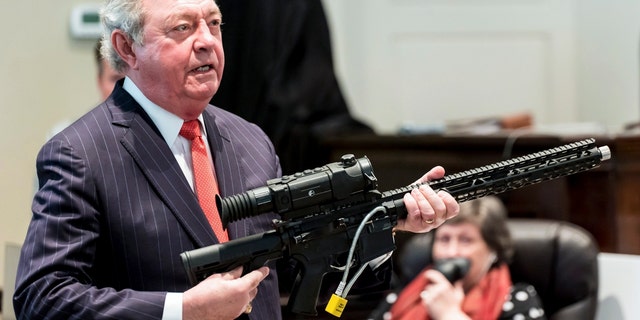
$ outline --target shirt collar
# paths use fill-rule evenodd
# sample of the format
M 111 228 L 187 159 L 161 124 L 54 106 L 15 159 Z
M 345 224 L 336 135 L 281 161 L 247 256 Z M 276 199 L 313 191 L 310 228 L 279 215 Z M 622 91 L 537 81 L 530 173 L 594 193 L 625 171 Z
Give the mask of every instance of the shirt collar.
M 149 100 L 140 90 L 135 84 L 134 82 L 127 77 L 125 77 L 123 87 L 141 106 L 148 115 L 159 130 L 163 138 L 169 146 L 172 146 L 178 136 L 184 120 Z M 205 134 L 204 123 L 202 114 L 200 114 L 198 118 L 203 134 Z

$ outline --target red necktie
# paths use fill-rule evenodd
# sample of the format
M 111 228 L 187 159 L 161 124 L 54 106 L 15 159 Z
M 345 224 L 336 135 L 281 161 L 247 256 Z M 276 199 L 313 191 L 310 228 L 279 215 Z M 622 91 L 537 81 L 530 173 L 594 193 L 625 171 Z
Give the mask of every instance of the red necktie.
M 195 190 L 200 204 L 220 243 L 229 241 L 227 232 L 223 229 L 221 220 L 215 202 L 215 195 L 219 193 L 217 183 L 215 179 L 213 166 L 212 166 L 207 154 L 207 150 L 201 135 L 200 127 L 198 120 L 185 121 L 180 131 L 180 135 L 191 141 L 192 162 L 194 178 Z

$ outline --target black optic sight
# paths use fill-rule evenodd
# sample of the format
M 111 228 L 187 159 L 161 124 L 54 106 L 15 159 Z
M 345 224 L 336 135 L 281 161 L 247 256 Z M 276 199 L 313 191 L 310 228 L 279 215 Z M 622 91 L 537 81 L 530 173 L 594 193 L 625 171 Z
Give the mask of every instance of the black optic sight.
M 267 181 L 267 185 L 235 195 L 223 198 L 216 196 L 216 203 L 225 229 L 229 223 L 245 218 L 269 212 L 279 213 L 285 221 L 309 214 L 321 212 L 321 206 L 327 204 L 335 205 L 343 200 L 350 202 L 356 200 L 363 201 L 359 198 L 355 199 L 349 198 L 355 195 L 361 196 L 369 191 L 377 190 L 377 182 L 369 159 L 365 157 L 356 159 L 353 153 L 341 156 L 341 161 L 328 164 L 324 166 L 285 176 Z M 296 216 L 289 217 L 286 213 L 294 210 Z

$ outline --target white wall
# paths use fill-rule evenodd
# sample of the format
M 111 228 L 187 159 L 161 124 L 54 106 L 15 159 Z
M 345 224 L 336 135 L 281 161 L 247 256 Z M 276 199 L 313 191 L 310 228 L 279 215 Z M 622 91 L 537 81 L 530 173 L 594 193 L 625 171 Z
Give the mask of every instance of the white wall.
M 96 103 L 99 95 L 94 81 L 95 69 L 92 52 L 93 41 L 75 41 L 70 38 L 68 30 L 68 17 L 73 5 L 84 1 L 72 0 L 22 0 L 0 2 L 0 28 L 3 32 L 0 53 L 0 145 L 2 152 L 0 158 L 0 276 L 4 273 L 5 242 L 22 244 L 31 215 L 30 210 L 31 199 L 35 186 L 35 157 L 47 134 L 56 123 L 76 117 Z M 0 286 L 3 286 L 2 276 L 0 277 Z
M 535 123 L 541 125 L 575 122 L 594 123 L 615 132 L 631 121 L 640 120 L 639 88 L 640 0 L 602 0 L 394 0 L 324 0 L 331 21 L 338 73 L 354 113 L 372 124 L 381 132 L 394 132 L 405 122 L 428 124 L 469 117 L 491 116 L 525 111 L 533 114 Z
M 3 299 L 1 304 L 2 308 L 2 312 L 0 315 L 0 320 L 14 320 L 16 319 L 13 307 L 12 298 L 14 291 L 14 286 L 16 279 L 16 274 L 18 263 L 21 246 L 13 243 L 8 243 L 3 246 L 5 250 L 5 260 L 3 264 L 5 271 L 3 279 L 4 282 Z
M 617 127 L 623 124 L 640 120 L 640 94 L 639 90 L 640 84 L 640 1 L 634 0 L 614 0 L 610 1 L 592 0 L 578 0 L 576 26 L 577 34 L 577 57 L 579 120 L 601 121 L 610 126 Z
M 598 307 L 596 317 L 597 320 L 631 320 L 640 319 L 640 306 L 637 302 L 640 295 L 640 256 L 636 255 L 617 254 L 607 253 L 600 253 L 598 257 L 599 269 L 599 278 Z
M 392 130 L 406 117 L 389 124 L 386 120 L 395 118 L 395 113 L 413 118 L 414 110 L 404 108 L 393 99 L 377 105 L 377 96 L 360 80 L 362 75 L 376 74 L 372 68 L 392 69 L 402 62 L 403 68 L 412 67 L 404 61 L 389 60 L 385 66 L 369 64 L 372 58 L 386 57 L 384 53 L 366 51 L 375 40 L 383 43 L 389 40 L 378 35 L 406 18 L 417 18 L 416 30 L 424 29 L 420 17 L 412 13 L 411 6 L 422 3 L 439 9 L 436 14 L 423 8 L 416 13 L 424 13 L 430 29 L 439 21 L 453 28 L 463 15 L 448 16 L 447 4 L 504 17 L 500 10 L 475 8 L 475 4 L 495 6 L 514 3 L 527 7 L 543 4 L 546 9 L 534 11 L 537 18 L 550 13 L 549 19 L 541 22 L 528 21 L 556 31 L 555 42 L 564 47 L 560 60 L 571 58 L 558 66 L 570 80 L 558 78 L 566 89 L 552 94 L 558 102 L 567 101 L 571 104 L 562 116 L 568 120 L 583 121 L 598 121 L 614 127 L 639 118 L 638 52 L 640 15 L 640 0 L 433 0 L 325 0 L 333 32 L 338 73 L 348 99 L 356 114 L 382 130 Z M 19 243 L 23 241 L 30 215 L 30 203 L 34 188 L 34 163 L 36 154 L 50 129 L 58 122 L 77 117 L 97 102 L 98 92 L 94 83 L 95 68 L 92 56 L 93 41 L 72 40 L 69 35 L 68 20 L 72 5 L 91 2 L 78 0 L 23 0 L 0 2 L 0 28 L 4 30 L 0 61 L 0 145 L 0 196 L 0 275 L 4 274 L 5 242 Z M 517 51 L 520 57 L 528 57 L 537 64 L 540 60 L 540 51 L 526 51 L 527 47 L 539 50 L 539 43 L 534 36 L 532 42 L 525 42 Z M 408 102 L 409 96 L 420 90 L 406 87 L 407 96 L 393 94 Z M 389 12 L 397 15 L 391 17 L 382 12 L 389 4 L 401 6 Z M 484 21 L 476 16 L 471 25 L 481 25 Z M 457 113 L 453 111 L 441 117 L 459 117 Z M 416 70 L 438 65 L 415 65 Z M 406 47 L 404 53 L 411 54 L 411 47 Z M 446 101 L 448 95 L 440 95 L 439 99 Z M 515 11 L 519 18 L 528 15 Z M 393 112 L 393 117 L 388 117 L 389 107 Z

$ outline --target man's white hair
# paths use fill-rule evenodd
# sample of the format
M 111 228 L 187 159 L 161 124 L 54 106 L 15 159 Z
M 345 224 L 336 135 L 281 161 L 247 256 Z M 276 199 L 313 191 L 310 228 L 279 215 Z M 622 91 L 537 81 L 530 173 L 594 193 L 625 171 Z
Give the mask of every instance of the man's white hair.
M 111 35 L 114 30 L 119 29 L 125 34 L 132 43 L 143 45 L 144 13 L 141 0 L 106 0 L 100 11 L 101 22 L 103 27 L 103 31 L 101 53 L 106 61 L 118 72 L 123 73 L 130 67 L 122 59 L 115 50 L 111 42 Z

